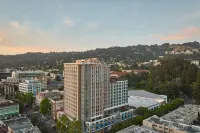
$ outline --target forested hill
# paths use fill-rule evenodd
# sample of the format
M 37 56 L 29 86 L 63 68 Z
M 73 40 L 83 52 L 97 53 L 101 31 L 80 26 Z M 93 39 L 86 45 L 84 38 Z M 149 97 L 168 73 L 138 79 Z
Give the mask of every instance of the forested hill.
M 60 52 L 40 53 L 41 52 L 35 53 L 28 53 L 16 55 L 0 55 L 0 67 L 5 68 L 15 68 L 19 67 L 36 68 L 42 69 L 41 68 L 53 68 L 57 67 L 62 66 L 64 62 L 71 62 L 77 59 L 90 58 L 96 57 L 101 59 L 108 63 L 111 63 L 122 62 L 125 64 L 129 64 L 129 65 L 135 62 L 142 61 L 147 61 L 158 58 L 158 56 L 163 56 L 165 51 L 166 51 L 171 47 L 175 48 L 177 46 L 182 46 L 186 48 L 188 47 L 198 49 L 200 48 L 200 46 L 199 42 L 187 42 L 189 43 L 180 44 L 176 44 L 170 45 L 172 44 L 167 43 L 160 45 L 156 45 L 158 44 L 147 46 L 149 45 L 136 45 L 124 47 L 118 47 L 102 48 L 98 48 L 94 50 L 90 50 L 81 52 Z

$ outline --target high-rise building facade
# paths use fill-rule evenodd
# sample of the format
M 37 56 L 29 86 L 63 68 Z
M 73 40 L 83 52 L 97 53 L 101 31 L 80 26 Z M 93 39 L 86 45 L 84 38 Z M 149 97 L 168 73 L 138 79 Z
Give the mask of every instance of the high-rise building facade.
M 74 63 L 68 63 L 64 64 L 65 70 L 65 79 L 64 83 L 65 89 L 64 88 L 65 95 L 64 93 L 65 101 L 65 112 L 68 117 L 74 118 L 78 120 L 86 119 L 88 121 L 94 121 L 97 119 L 101 119 L 103 116 L 103 112 L 106 107 L 109 107 L 109 87 L 110 81 L 109 76 L 110 72 L 109 69 L 110 69 L 108 65 L 100 63 L 98 60 L 94 59 L 90 59 L 86 60 L 78 60 Z
M 113 125 L 116 117 L 116 111 L 118 111 L 118 115 L 120 115 L 120 107 L 128 105 L 128 81 L 118 81 L 115 83 L 110 83 L 110 66 L 106 64 L 101 62 L 95 58 L 91 59 L 83 60 L 78 60 L 74 63 L 65 63 L 64 66 L 64 111 L 67 117 L 78 120 L 82 121 L 82 126 L 85 132 L 92 132 L 102 130 L 106 129 L 104 128 Z M 106 122 L 108 124 L 103 124 Z M 116 99 L 112 99 L 116 97 Z M 133 112 L 133 110 L 129 110 Z M 116 100 L 116 105 L 115 103 Z

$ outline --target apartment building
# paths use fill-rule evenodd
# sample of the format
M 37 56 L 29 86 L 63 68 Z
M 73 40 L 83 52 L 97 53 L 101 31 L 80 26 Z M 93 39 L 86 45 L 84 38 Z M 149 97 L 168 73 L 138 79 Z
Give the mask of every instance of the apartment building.
M 126 106 L 128 103 L 128 81 L 118 81 L 110 83 L 110 66 L 102 62 L 95 58 L 85 60 L 78 60 L 74 63 L 65 63 L 64 66 L 64 111 L 66 115 L 70 118 L 76 119 L 81 121 L 84 132 L 104 132 L 108 130 L 117 123 L 128 119 L 133 117 L 134 109 L 127 109 Z
M 15 92 L 19 91 L 18 90 L 18 86 L 19 84 L 18 83 L 14 83 L 0 82 L 0 94 L 4 95 L 9 96 L 15 95 Z
M 19 84 L 19 91 L 25 93 L 33 93 L 33 94 L 35 97 L 37 93 L 41 92 L 41 82 L 37 80 L 25 80 L 24 82 L 20 83 Z
M 110 92 L 109 93 L 110 107 L 107 108 L 103 111 L 105 111 L 109 110 L 109 114 L 112 111 L 116 110 L 116 108 L 123 107 L 123 106 L 127 106 L 128 104 L 128 80 L 126 80 L 122 81 L 117 78 L 116 80 L 112 80 L 110 83 L 110 90 L 109 88 Z

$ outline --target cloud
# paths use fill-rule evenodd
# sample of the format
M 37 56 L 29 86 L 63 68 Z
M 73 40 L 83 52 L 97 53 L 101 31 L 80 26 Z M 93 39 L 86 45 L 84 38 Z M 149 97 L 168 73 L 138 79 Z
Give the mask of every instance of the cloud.
M 182 40 L 186 38 L 184 36 L 174 35 L 168 35 L 170 36 L 162 37 L 159 39 L 163 41 L 174 40 Z
M 14 28 L 19 28 L 20 26 L 19 22 L 15 21 L 13 21 L 9 23 L 10 26 Z
M 88 23 L 87 26 L 87 30 L 93 30 L 98 29 L 98 24 L 96 23 Z
M 66 38 L 59 37 L 54 29 L 46 31 L 39 28 L 28 26 L 22 23 L 15 21 L 10 21 L 12 22 L 8 22 L 7 25 L 0 27 L 0 53 L 17 53 L 32 52 L 36 52 L 59 51 L 66 51 L 67 46 L 67 42 Z M 60 49 L 59 49 L 54 45 L 59 45 L 60 47 Z
M 199 36 L 200 36 L 200 29 L 199 27 L 191 26 L 192 27 L 188 27 L 186 28 L 181 30 L 174 34 L 172 34 L 165 36 L 160 37 L 160 40 L 165 41 L 174 40 L 178 40 L 191 39 L 195 38 Z
M 74 24 L 72 20 L 67 16 L 65 20 L 64 19 L 64 23 L 67 25 L 65 26 L 73 26 Z

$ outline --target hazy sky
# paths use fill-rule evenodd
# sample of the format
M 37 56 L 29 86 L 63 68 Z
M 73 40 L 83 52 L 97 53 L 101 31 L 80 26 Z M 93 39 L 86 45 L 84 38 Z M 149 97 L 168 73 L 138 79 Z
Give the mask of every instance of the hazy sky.
M 56 51 L 72 51 L 70 50 L 81 51 L 90 49 L 114 46 L 123 46 L 141 44 L 161 44 L 165 42 L 176 43 L 180 43 L 190 41 L 200 41 L 200 0 L 0 0 L 0 54 L 10 54 L 41 51 L 41 52 Z

